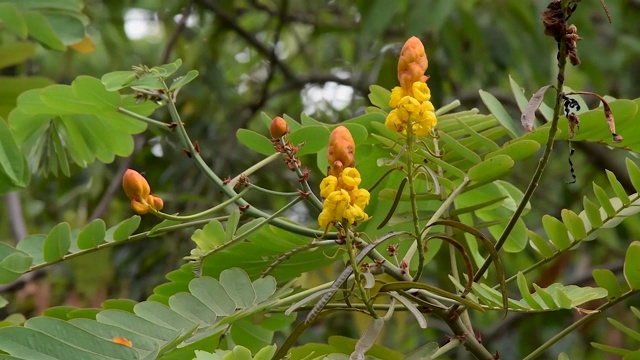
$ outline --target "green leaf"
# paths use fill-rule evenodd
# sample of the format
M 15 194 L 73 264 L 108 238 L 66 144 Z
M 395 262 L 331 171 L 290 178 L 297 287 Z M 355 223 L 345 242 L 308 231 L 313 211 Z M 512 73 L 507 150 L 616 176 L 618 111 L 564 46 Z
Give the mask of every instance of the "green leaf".
M 444 144 L 449 147 L 459 155 L 473 164 L 479 164 L 482 160 L 479 155 L 464 146 L 452 137 L 446 133 L 442 132 L 439 135 Z
M 196 244 L 198 248 L 204 251 L 209 251 L 225 243 L 226 233 L 225 235 L 225 230 L 219 220 L 214 219 L 207 223 L 202 229 L 198 229 L 192 234 L 191 238 Z
M 575 241 L 579 241 L 585 238 L 587 234 L 584 224 L 578 215 L 572 211 L 568 209 L 562 209 L 561 214 L 562 221 L 567 228 L 569 232 L 573 237 Z
M 533 155 L 537 152 L 540 147 L 540 143 L 536 141 L 527 139 L 516 139 L 506 144 L 501 148 L 495 151 L 489 153 L 485 155 L 485 159 L 489 159 L 496 156 L 500 155 L 504 155 L 508 156 L 514 160 L 520 160 L 525 159 Z
M 24 18 L 18 10 L 13 4 L 9 3 L 0 3 L 0 22 L 4 23 L 5 27 L 13 32 L 17 35 L 22 39 L 26 39 L 28 32 L 27 25 Z
M 20 358 L 46 360 L 63 360 L 105 360 L 105 357 L 86 351 L 32 329 L 21 327 L 6 327 L 0 329 L 0 347 L 9 354 Z
M 504 127 L 508 132 L 511 138 L 516 138 L 522 135 L 523 131 L 516 125 L 517 123 L 511 117 L 497 98 L 496 98 L 491 94 L 483 90 L 479 90 L 480 97 L 485 105 L 489 110 Z
M 555 254 L 556 250 L 552 249 L 552 245 L 536 233 L 530 230 L 526 230 L 528 235 L 531 243 L 535 250 L 539 252 L 544 258 L 550 258 Z
M 71 243 L 71 234 L 70 225 L 65 222 L 55 225 L 47 236 L 44 243 L 44 260 L 47 262 L 54 262 L 60 260 L 69 251 Z
M 34 260 L 27 254 L 1 242 L 0 243 L 0 283 L 5 284 L 11 283 L 28 270 Z
M 104 221 L 101 219 L 95 219 L 90 223 L 83 228 L 78 235 L 77 240 L 77 244 L 78 248 L 82 250 L 89 249 L 95 247 L 104 241 L 105 237 L 105 231 L 106 227 Z
M 546 306 L 547 308 L 552 309 L 557 309 L 558 307 L 552 295 L 550 294 L 544 289 L 537 285 L 538 284 L 533 283 L 533 287 L 535 291 L 535 293 L 543 302 Z
M 626 166 L 629 177 L 632 184 L 638 193 L 640 193 L 640 169 L 631 159 L 627 157 L 625 161 Z
M 126 239 L 134 233 L 139 226 L 141 221 L 141 216 L 137 215 L 132 216 L 132 217 L 121 222 L 116 226 L 112 237 L 113 241 L 121 241 Z
M 24 63 L 35 55 L 35 45 L 30 42 L 14 42 L 3 45 L 0 45 L 0 69 L 7 67 L 16 65 Z
M 326 126 L 305 126 L 290 133 L 286 139 L 296 146 L 303 144 L 299 149 L 298 156 L 309 154 L 313 154 L 318 152 L 327 146 L 330 132 Z M 271 153 L 273 153 L 273 145 L 271 145 Z
M 39 234 L 37 235 L 30 235 L 23 239 L 16 245 L 16 249 L 24 252 L 33 258 L 33 265 L 39 265 L 45 263 L 44 256 L 43 252 L 46 235 Z
M 40 13 L 32 11 L 23 12 L 23 16 L 28 28 L 29 36 L 33 38 L 45 46 L 53 50 L 62 51 L 66 49 L 65 45 L 53 29 L 46 18 Z
M 517 278 L 517 282 L 518 288 L 522 296 L 524 301 L 533 309 L 538 310 L 542 310 L 543 308 L 533 297 L 529 292 L 527 283 L 526 279 L 522 273 L 518 271 Z
M 609 218 L 610 217 L 614 217 L 616 213 L 616 211 L 610 201 L 609 198 L 603 188 L 594 183 L 593 182 L 593 187 L 594 193 L 596 197 L 605 211 Z
M 571 246 L 571 241 L 568 235 L 567 229 L 563 223 L 559 220 L 553 217 L 548 215 L 544 215 L 542 219 L 542 223 L 545 230 L 550 240 L 555 246 L 559 250 L 565 250 Z
M 144 319 L 152 322 L 158 325 L 180 332 L 185 332 L 188 330 L 192 329 L 196 326 L 196 322 L 191 321 L 176 312 L 164 304 L 152 301 L 145 301 L 135 305 L 133 309 L 135 314 Z
M 504 175 L 513 167 L 514 163 L 513 159 L 506 155 L 499 155 L 486 159 L 482 162 L 472 167 L 468 170 L 468 176 L 470 180 L 479 183 L 485 183 L 497 179 Z
M 129 331 L 153 339 L 160 344 L 171 340 L 178 334 L 173 330 L 159 326 L 147 320 L 141 318 L 129 312 L 118 310 L 106 310 L 99 313 L 96 317 L 97 321 L 104 324 L 116 326 L 125 331 Z
M 198 71 L 194 70 L 190 70 L 184 76 L 178 77 L 174 80 L 169 89 L 172 91 L 179 89 L 186 85 L 193 80 L 199 75 Z
M 607 318 L 608 322 L 621 331 L 629 337 L 637 341 L 640 341 L 640 333 L 626 326 L 612 318 Z
M 169 305 L 171 309 L 192 322 L 203 325 L 214 323 L 217 317 L 216 313 L 214 312 L 193 295 L 188 293 L 181 292 L 174 295 L 169 298 Z
M 136 351 L 131 348 L 114 343 L 115 342 L 99 338 L 75 326 L 70 323 L 59 319 L 44 317 L 37 317 L 27 320 L 24 327 L 32 329 L 87 352 L 87 358 L 93 355 L 98 354 L 111 359 L 131 359 L 137 356 Z
M 610 302 L 611 301 L 620 297 L 622 293 L 622 290 L 615 275 L 611 270 L 605 269 L 594 269 L 592 274 L 597 285 L 602 288 L 606 289 L 608 293 L 607 298 Z
M 216 314 L 222 316 L 233 314 L 236 308 L 236 303 L 227 293 L 218 280 L 207 276 L 193 279 L 188 286 L 190 292 Z
M 250 130 L 241 128 L 237 130 L 236 136 L 239 142 L 246 146 L 250 149 L 258 153 L 265 155 L 271 155 L 275 152 L 273 143 L 266 137 L 255 132 Z
M 123 84 L 132 82 L 135 78 L 135 72 L 131 71 L 115 71 L 108 73 L 104 74 L 101 78 L 102 83 L 108 91 L 114 91 L 119 90 L 125 87 Z
M 591 342 L 591 344 L 594 348 L 614 354 L 623 356 L 630 353 L 632 351 L 624 349 L 610 346 L 609 346 L 602 344 Z
M 605 169 L 607 177 L 616 195 L 622 202 L 625 206 L 628 206 L 631 202 L 631 201 L 624 188 L 621 183 L 620 183 L 612 172 L 606 169 Z
M 624 265 L 624 276 L 627 282 L 632 290 L 640 290 L 640 261 L 637 260 L 640 259 L 640 241 L 633 241 L 629 246 L 626 253 Z
M 389 110 L 391 109 L 388 104 L 390 99 L 391 92 L 389 90 L 382 87 L 378 85 L 371 85 L 369 88 L 370 92 L 367 96 L 373 105 L 384 110 Z
M 0 117 L 0 194 L 26 187 L 30 181 L 30 173 L 27 162 L 16 142 L 9 128 L 4 120 Z
M 256 294 L 249 277 L 246 272 L 238 268 L 233 268 L 223 271 L 220 275 L 220 284 L 225 288 L 225 292 L 234 300 L 238 308 L 247 308 L 254 304 L 256 298 Z
M 594 203 L 585 196 L 583 199 L 583 203 L 584 211 L 593 229 L 594 228 L 599 228 L 603 226 L 603 222 L 600 210 L 600 208 Z

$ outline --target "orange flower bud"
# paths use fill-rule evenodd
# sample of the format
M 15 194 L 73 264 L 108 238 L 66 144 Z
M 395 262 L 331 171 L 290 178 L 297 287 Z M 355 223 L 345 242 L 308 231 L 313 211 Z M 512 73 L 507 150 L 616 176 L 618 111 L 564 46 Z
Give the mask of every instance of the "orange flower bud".
M 331 165 L 330 174 L 337 177 L 342 169 L 348 167 L 355 167 L 355 144 L 352 136 L 349 130 L 342 125 L 335 128 L 330 135 L 329 144 L 327 151 L 327 158 L 330 165 Z
M 405 93 L 409 95 L 413 83 L 417 81 L 426 81 L 427 77 L 424 74 L 428 66 L 428 61 L 424 47 L 422 42 L 415 36 L 408 39 L 405 43 L 401 51 L 398 63 L 398 79 L 401 86 Z
M 129 199 L 134 200 L 140 201 L 147 198 L 150 193 L 150 187 L 147 181 L 141 174 L 134 170 L 128 169 L 125 173 L 123 177 L 123 187 L 126 194 Z
M 162 210 L 163 206 L 163 200 L 159 197 L 156 195 L 154 195 L 153 194 L 148 196 L 146 202 L 147 200 L 148 205 L 157 211 L 158 211 Z
M 149 211 L 149 206 L 148 204 L 144 204 L 134 199 L 132 200 L 131 201 L 131 206 L 135 213 L 142 215 L 148 213 Z
M 276 116 L 272 121 L 270 128 L 270 133 L 273 139 L 278 139 L 290 132 L 289 131 L 289 128 L 287 123 L 282 117 Z

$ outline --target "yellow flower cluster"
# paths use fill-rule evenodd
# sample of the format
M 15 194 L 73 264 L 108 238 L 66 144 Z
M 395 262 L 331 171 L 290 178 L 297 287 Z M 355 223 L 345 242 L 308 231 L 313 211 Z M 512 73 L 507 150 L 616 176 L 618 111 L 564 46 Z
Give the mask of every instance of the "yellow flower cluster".
M 418 136 L 424 136 L 429 134 L 431 130 L 437 123 L 437 118 L 434 111 L 435 109 L 430 100 L 431 95 L 430 90 L 425 82 L 417 81 L 412 84 L 411 89 L 407 94 L 402 87 L 396 87 L 392 90 L 391 97 L 388 105 L 395 109 L 388 114 L 384 124 L 393 131 L 399 133 L 406 134 L 407 125 L 411 119 L 413 133 Z
M 326 229 L 332 222 L 345 220 L 352 224 L 356 222 L 368 219 L 368 215 L 364 211 L 365 206 L 369 203 L 370 197 L 370 193 L 365 189 L 357 188 L 361 181 L 360 174 L 356 168 L 348 167 L 342 170 L 338 177 L 331 175 L 324 178 L 320 185 L 320 194 L 324 198 L 323 209 L 318 218 L 319 225 L 322 229 Z
M 410 37 L 402 48 L 398 64 L 398 78 L 400 85 L 392 90 L 389 106 L 394 108 L 388 115 L 384 124 L 394 132 L 406 134 L 408 124 L 412 123 L 412 132 L 418 136 L 424 136 L 430 133 L 431 129 L 437 124 L 437 118 L 434 111 L 434 107 L 430 100 L 431 96 L 429 88 L 425 81 L 429 79 L 424 74 L 428 66 L 428 62 L 423 44 L 417 37 Z

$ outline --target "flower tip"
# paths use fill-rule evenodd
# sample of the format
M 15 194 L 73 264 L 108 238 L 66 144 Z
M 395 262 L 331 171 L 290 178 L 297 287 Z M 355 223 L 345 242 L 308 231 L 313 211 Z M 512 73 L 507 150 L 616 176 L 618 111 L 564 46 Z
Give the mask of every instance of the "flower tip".
M 348 128 L 341 125 L 332 130 L 329 140 L 329 145 L 327 149 L 327 159 L 332 168 L 330 173 L 336 177 L 339 173 L 334 171 L 335 166 L 340 164 L 340 171 L 342 167 L 355 167 L 355 142 Z
M 150 192 L 150 187 L 147 181 L 141 174 L 136 171 L 132 169 L 127 169 L 123 177 L 123 188 L 128 198 L 132 200 L 138 200 L 144 199 L 149 196 Z
M 276 116 L 272 121 L 270 127 L 270 133 L 273 139 L 278 139 L 290 132 L 289 131 L 289 128 L 287 123 L 282 117 Z
M 401 51 L 398 63 L 398 79 L 402 88 L 406 91 L 408 91 L 414 82 L 424 79 L 424 73 L 428 67 L 428 61 L 424 46 L 420 39 L 412 35 L 405 43 Z

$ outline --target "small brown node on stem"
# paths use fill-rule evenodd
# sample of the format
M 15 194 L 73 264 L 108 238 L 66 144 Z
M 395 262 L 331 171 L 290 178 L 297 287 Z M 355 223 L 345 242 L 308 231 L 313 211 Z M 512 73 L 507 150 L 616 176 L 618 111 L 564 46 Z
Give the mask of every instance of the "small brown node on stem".
M 243 174 L 241 174 L 238 179 L 237 186 L 242 187 L 246 187 L 250 184 L 250 180 L 249 177 Z
M 308 180 L 310 174 L 310 170 L 308 168 L 304 168 L 303 173 L 302 171 L 302 175 L 299 179 L 299 182 L 304 182 Z
M 310 192 L 306 192 L 300 189 L 297 189 L 299 194 L 301 195 L 299 196 L 303 199 L 307 198 L 310 194 Z
M 494 359 L 498 360 L 500 359 L 500 355 L 498 351 L 497 350 L 494 356 Z
M 406 260 L 404 259 L 403 259 L 400 264 L 400 269 L 403 275 L 407 273 L 408 268 L 408 264 Z
M 230 176 L 227 176 L 223 181 L 223 185 L 226 185 L 230 183 L 232 179 Z
M 199 154 L 200 153 L 200 149 L 198 141 L 197 140 L 194 144 L 194 148 L 195 152 Z
M 191 151 L 190 151 L 187 149 L 184 148 L 182 149 L 185 154 L 190 158 L 192 158 L 192 154 Z
M 241 206 L 239 206 L 239 210 L 243 213 L 249 209 L 250 205 L 248 203 L 247 205 Z
M 389 246 L 388 244 L 387 250 L 389 254 L 389 256 L 393 257 L 397 255 L 397 249 L 398 251 L 399 244 L 390 244 Z
M 169 129 L 173 129 L 177 127 L 179 125 L 175 122 L 172 122 L 166 125 Z

